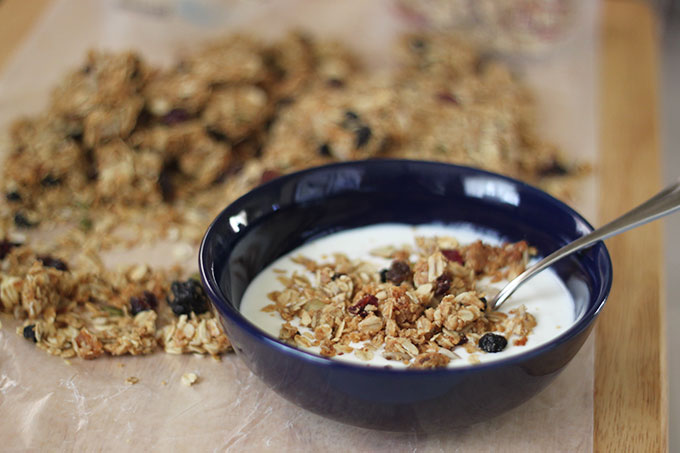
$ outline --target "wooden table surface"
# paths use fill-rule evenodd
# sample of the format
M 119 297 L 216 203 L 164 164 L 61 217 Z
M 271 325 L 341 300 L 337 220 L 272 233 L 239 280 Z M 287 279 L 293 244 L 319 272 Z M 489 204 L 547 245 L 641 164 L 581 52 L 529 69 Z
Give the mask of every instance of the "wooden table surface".
M 594 403 L 594 450 L 598 452 L 627 451 L 666 451 L 668 447 L 668 376 L 666 366 L 666 344 L 662 225 L 657 222 L 609 240 L 608 245 L 614 265 L 614 282 L 610 298 L 600 317 L 596 329 L 595 385 Z M 661 186 L 661 153 L 659 142 L 658 90 L 659 52 L 655 17 L 647 5 L 639 0 L 608 0 L 603 3 L 600 67 L 600 143 L 601 163 L 598 169 L 600 181 L 600 218 L 604 221 L 611 219 L 658 191 Z M 34 24 L 50 0 L 0 0 L 0 70 Z

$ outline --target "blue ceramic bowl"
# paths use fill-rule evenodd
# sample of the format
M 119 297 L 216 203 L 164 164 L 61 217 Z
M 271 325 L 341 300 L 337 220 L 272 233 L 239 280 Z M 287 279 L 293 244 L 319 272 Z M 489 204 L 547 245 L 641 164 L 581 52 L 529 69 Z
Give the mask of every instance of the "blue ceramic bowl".
M 308 241 L 341 230 L 386 222 L 414 224 L 467 222 L 494 231 L 509 241 L 528 240 L 543 256 L 592 230 L 591 226 L 571 208 L 536 188 L 512 179 L 476 169 L 439 163 L 396 160 L 374 160 L 328 165 L 281 177 L 249 192 L 226 208 L 209 227 L 201 246 L 199 262 L 203 282 L 237 353 L 251 370 L 279 394 L 298 405 L 323 416 L 367 428 L 391 430 L 430 430 L 471 424 L 488 419 L 521 404 L 546 387 L 581 348 L 608 296 L 612 279 L 611 260 L 603 243 L 563 260 L 553 267 L 573 296 L 577 320 L 571 328 L 545 345 L 506 359 L 459 369 L 407 370 L 372 368 L 338 362 L 298 350 L 263 333 L 240 314 L 239 307 L 246 287 L 259 272 L 275 259 Z

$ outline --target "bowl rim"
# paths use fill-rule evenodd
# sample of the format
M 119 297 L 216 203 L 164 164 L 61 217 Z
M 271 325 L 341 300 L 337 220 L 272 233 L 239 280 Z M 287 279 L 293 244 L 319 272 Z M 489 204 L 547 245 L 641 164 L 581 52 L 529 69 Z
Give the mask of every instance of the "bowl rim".
M 427 167 L 447 167 L 456 172 L 466 172 L 496 178 L 515 185 L 522 189 L 532 192 L 542 201 L 555 205 L 586 226 L 589 231 L 593 230 L 592 225 L 573 208 L 539 188 L 514 178 L 478 168 L 442 162 L 404 159 L 373 159 L 354 161 L 338 162 L 309 168 L 283 175 L 254 188 L 233 201 L 218 214 L 207 229 L 201 242 L 198 256 L 200 276 L 207 293 L 221 317 L 226 316 L 252 336 L 272 348 L 297 359 L 332 369 L 385 375 L 408 376 L 426 375 L 435 377 L 461 375 L 499 368 L 519 365 L 551 350 L 570 340 L 588 328 L 595 320 L 607 301 L 610 293 L 613 279 L 613 270 L 611 257 L 605 243 L 601 241 L 594 244 L 591 248 L 601 249 L 605 255 L 605 266 L 602 278 L 603 284 L 596 295 L 591 294 L 590 299 L 596 298 L 594 304 L 587 310 L 566 330 L 549 341 L 523 352 L 504 358 L 486 362 L 457 367 L 447 367 L 430 369 L 390 368 L 383 366 L 371 366 L 336 360 L 299 349 L 269 335 L 247 319 L 228 302 L 227 298 L 220 289 L 213 271 L 213 267 L 207 258 L 207 244 L 211 236 L 216 235 L 216 228 L 227 218 L 241 211 L 242 205 L 252 201 L 260 193 L 312 173 L 350 167 L 373 165 L 411 165 Z

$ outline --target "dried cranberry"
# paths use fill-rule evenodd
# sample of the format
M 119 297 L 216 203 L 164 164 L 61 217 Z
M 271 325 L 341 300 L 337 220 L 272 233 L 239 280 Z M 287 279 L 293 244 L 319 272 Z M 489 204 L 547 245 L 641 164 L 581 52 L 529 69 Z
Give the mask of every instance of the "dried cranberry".
M 15 191 L 11 191 L 5 194 L 5 196 L 6 200 L 12 202 L 19 202 L 23 199 L 22 198 L 19 192 Z
M 488 333 L 483 336 L 479 339 L 478 345 L 481 349 L 489 353 L 496 353 L 502 351 L 507 345 L 507 340 L 504 336 L 492 333 Z
M 260 184 L 263 184 L 272 180 L 282 175 L 282 173 L 276 170 L 265 170 L 262 174 L 260 182 Z
M 172 298 L 168 297 L 167 300 L 169 306 L 176 315 L 195 313 L 200 314 L 208 311 L 209 307 L 207 298 L 200 283 L 192 278 L 184 282 L 178 281 L 174 281 L 171 285 Z
M 355 131 L 356 143 L 356 148 L 360 148 L 367 144 L 370 139 L 372 135 L 372 130 L 367 126 L 361 126 Z
M 449 273 L 444 273 L 436 279 L 434 287 L 434 295 L 438 297 L 445 295 L 451 286 L 452 278 Z
M 463 258 L 460 252 L 456 249 L 442 249 L 441 252 L 446 259 L 450 261 L 456 262 L 462 265 L 464 264 Z
M 455 105 L 459 105 L 460 103 L 459 99 L 455 96 L 450 93 L 446 92 L 438 92 L 436 96 L 437 99 L 443 102 L 448 103 Z
M 26 325 L 23 330 L 23 334 L 24 338 L 30 340 L 37 343 L 37 339 L 35 335 L 35 325 Z
M 175 125 L 186 121 L 190 119 L 189 113 L 185 110 L 180 108 L 175 108 L 177 109 L 173 109 L 163 116 L 161 121 L 165 124 L 169 126 Z
M 386 279 L 392 282 L 396 285 L 398 285 L 409 278 L 411 274 L 411 270 L 409 264 L 404 261 L 396 260 L 392 262 L 390 267 L 386 273 Z
M 49 255 L 42 255 L 37 257 L 39 261 L 41 261 L 44 267 L 50 267 L 62 271 L 68 271 L 68 267 L 65 262 L 60 259 L 53 257 Z
M 152 293 L 148 291 L 144 291 L 140 297 L 131 297 L 130 300 L 131 314 L 134 315 L 142 311 L 152 310 L 157 307 L 157 300 L 156 296 Z
M 15 243 L 7 240 L 7 239 L 4 239 L 0 240 L 0 261 L 4 259 L 11 250 L 12 249 L 16 247 L 22 245 L 19 243 Z
M 356 315 L 364 312 L 365 307 L 370 304 L 371 305 L 377 305 L 378 300 L 374 295 L 367 294 L 360 299 L 357 303 L 353 305 L 348 308 L 348 312 L 351 314 Z

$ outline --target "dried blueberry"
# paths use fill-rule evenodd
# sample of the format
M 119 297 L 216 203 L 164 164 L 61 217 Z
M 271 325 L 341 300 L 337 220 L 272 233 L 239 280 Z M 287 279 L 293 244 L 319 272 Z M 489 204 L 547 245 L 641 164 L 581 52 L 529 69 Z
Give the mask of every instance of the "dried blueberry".
M 14 202 L 19 202 L 23 199 L 22 198 L 19 192 L 15 191 L 10 191 L 5 194 L 5 197 L 7 201 Z
M 205 130 L 207 135 L 215 141 L 222 142 L 227 142 L 229 141 L 227 136 L 222 132 L 218 130 L 211 127 L 207 127 Z
M 36 227 L 37 223 L 31 221 L 27 218 L 21 213 L 16 213 L 14 217 L 14 222 L 17 227 L 22 228 L 31 228 Z
M 346 120 L 351 121 L 356 121 L 360 118 L 359 117 L 355 112 L 349 110 L 345 112 L 345 116 Z
M 371 129 L 367 126 L 361 126 L 355 131 L 356 141 L 356 148 L 360 148 L 367 144 L 370 139 L 372 135 Z
M 325 157 L 330 157 L 331 155 L 331 149 L 328 143 L 323 143 L 325 144 L 320 145 L 317 151 L 318 154 Z
M 4 259 L 11 250 L 12 249 L 16 247 L 22 245 L 19 243 L 15 243 L 7 240 L 7 239 L 4 239 L 0 240 L 0 261 Z
M 42 255 L 37 257 L 42 263 L 44 267 L 50 267 L 62 271 L 68 271 L 68 267 L 66 263 L 60 259 L 53 257 L 49 255 Z
M 78 130 L 75 130 L 68 133 L 68 138 L 79 143 L 82 143 L 83 139 L 83 133 L 82 129 Z
M 151 113 L 147 108 L 143 108 L 140 112 L 137 117 L 135 129 L 140 130 L 150 128 L 155 122 L 156 116 Z
M 458 341 L 457 345 L 463 345 L 467 343 L 468 343 L 468 337 L 464 335 L 461 335 L 460 338 L 459 343 Z
M 43 177 L 40 183 L 42 186 L 48 188 L 57 186 L 61 184 L 61 179 L 56 177 L 51 174 L 48 174 L 44 177 Z
M 276 102 L 276 108 L 281 108 L 289 105 L 293 103 L 294 101 L 295 100 L 291 97 L 286 97 L 282 98 Z
M 129 74 L 129 80 L 133 81 L 139 78 L 141 74 L 139 63 L 140 63 L 137 59 L 135 62 L 134 60 L 134 65 L 133 69 Z
M 163 201 L 168 203 L 173 201 L 175 196 L 175 192 L 172 177 L 172 169 L 166 165 L 161 171 L 158 178 L 158 183 L 161 193 Z
M 485 312 L 488 308 L 487 299 L 485 297 L 481 297 L 480 300 L 481 301 L 483 302 L 484 306 L 485 307 L 481 310 Z
M 540 170 L 539 172 L 541 176 L 549 177 L 552 176 L 563 176 L 568 174 L 569 170 L 561 163 L 554 159 L 550 164 Z
M 133 316 L 142 311 L 152 310 L 157 307 L 157 300 L 156 296 L 152 293 L 148 291 L 144 291 L 141 296 L 137 297 L 130 297 L 130 312 Z
M 331 88 L 343 88 L 345 84 L 343 80 L 335 78 L 332 78 L 327 81 L 327 85 Z
M 24 327 L 23 331 L 23 335 L 25 339 L 30 340 L 34 342 L 38 342 L 37 341 L 35 334 L 35 325 L 28 325 Z
M 392 262 L 390 267 L 386 273 L 386 279 L 392 282 L 396 285 L 398 285 L 409 278 L 411 274 L 411 270 L 409 264 L 404 261 L 396 260 Z
M 483 336 L 479 339 L 478 345 L 481 349 L 489 353 L 496 353 L 502 351 L 507 345 L 507 340 L 504 336 L 492 333 L 488 333 Z
M 438 297 L 445 295 L 451 286 L 452 279 L 450 273 L 444 273 L 436 279 L 434 287 L 434 295 Z
M 381 283 L 386 283 L 387 281 L 387 275 L 388 269 L 382 269 L 380 272 L 380 277 Z
M 206 312 L 208 309 L 208 301 L 202 287 L 199 282 L 193 279 L 190 279 L 184 282 L 176 281 L 171 284 L 171 288 L 172 296 L 167 298 L 168 305 L 176 315 L 189 314 L 192 312 L 199 314 Z

